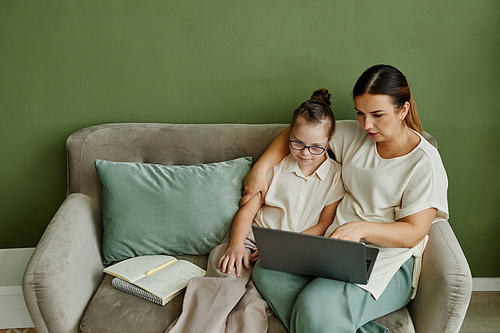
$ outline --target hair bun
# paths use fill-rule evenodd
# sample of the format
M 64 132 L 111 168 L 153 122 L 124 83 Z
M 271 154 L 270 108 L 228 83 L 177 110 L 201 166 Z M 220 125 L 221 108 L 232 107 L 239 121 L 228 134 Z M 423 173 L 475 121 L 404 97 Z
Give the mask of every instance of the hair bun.
M 328 91 L 327 89 L 323 88 L 316 90 L 312 93 L 311 100 L 315 100 L 324 102 L 326 104 L 331 107 L 331 103 L 330 99 L 331 95 Z

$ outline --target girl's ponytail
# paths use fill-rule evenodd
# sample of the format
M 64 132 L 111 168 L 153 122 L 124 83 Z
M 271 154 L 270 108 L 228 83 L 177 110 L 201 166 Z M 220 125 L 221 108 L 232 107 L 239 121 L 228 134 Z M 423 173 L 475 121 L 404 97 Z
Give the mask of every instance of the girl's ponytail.
M 295 111 L 292 120 L 291 125 L 293 129 L 293 127 L 299 117 L 303 117 L 307 123 L 315 124 L 324 121 L 328 121 L 330 124 L 328 135 L 330 138 L 333 134 L 335 129 L 335 118 L 333 112 L 330 107 L 331 103 L 330 99 L 331 95 L 327 89 L 323 88 L 318 90 L 314 91 L 310 99 L 302 103 Z

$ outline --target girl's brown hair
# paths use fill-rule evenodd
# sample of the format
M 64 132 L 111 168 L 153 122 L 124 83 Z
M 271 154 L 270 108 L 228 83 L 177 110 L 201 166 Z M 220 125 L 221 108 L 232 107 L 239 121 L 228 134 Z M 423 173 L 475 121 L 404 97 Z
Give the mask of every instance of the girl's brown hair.
M 405 122 L 407 126 L 422 135 L 422 128 L 416 106 L 407 81 L 404 75 L 399 70 L 392 66 L 388 65 L 375 65 L 365 71 L 358 79 L 353 89 L 353 99 L 358 96 L 362 95 L 366 93 L 371 94 L 376 94 L 387 95 L 391 97 L 395 106 L 399 109 L 402 108 L 407 101 L 410 105 L 408 113 L 405 118 Z
M 302 103 L 295 111 L 292 120 L 291 125 L 292 129 L 294 125 L 299 116 L 304 118 L 308 124 L 309 123 L 316 124 L 326 120 L 326 121 L 330 122 L 329 137 L 333 135 L 335 128 L 335 118 L 333 112 L 331 108 L 331 100 L 330 102 L 331 95 L 327 89 L 323 88 L 318 90 L 314 91 L 310 99 Z

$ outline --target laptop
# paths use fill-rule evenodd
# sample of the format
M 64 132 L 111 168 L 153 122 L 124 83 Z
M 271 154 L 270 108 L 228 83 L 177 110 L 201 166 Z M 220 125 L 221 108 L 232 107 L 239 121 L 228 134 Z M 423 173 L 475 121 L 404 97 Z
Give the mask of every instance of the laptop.
M 317 277 L 327 278 L 359 284 L 367 284 L 373 268 L 379 249 L 366 247 L 364 243 L 329 238 L 325 237 L 308 235 L 294 232 L 265 228 L 254 226 L 253 230 L 262 267 L 282 271 Z

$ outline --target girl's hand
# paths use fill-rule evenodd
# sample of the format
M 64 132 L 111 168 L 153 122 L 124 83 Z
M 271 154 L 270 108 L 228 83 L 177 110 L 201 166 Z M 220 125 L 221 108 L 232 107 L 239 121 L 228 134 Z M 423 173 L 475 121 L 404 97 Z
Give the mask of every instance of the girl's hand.
M 249 200 L 260 192 L 261 194 L 261 202 L 264 203 L 266 194 L 268 189 L 267 178 L 267 172 L 261 172 L 257 169 L 253 168 L 247 175 L 244 180 L 244 188 L 243 195 L 244 195 L 239 204 L 240 207 L 246 204 Z
M 250 263 L 254 264 L 254 263 L 258 261 L 259 259 L 258 249 L 255 247 L 251 249 L 253 250 L 251 251 L 253 251 L 249 258 Z
M 357 221 L 349 222 L 337 227 L 334 231 L 329 237 L 332 238 L 357 242 L 366 237 L 368 232 L 368 227 L 367 223 L 371 222 Z
M 235 273 L 237 277 L 241 277 L 242 267 L 243 263 L 244 268 L 248 269 L 250 267 L 249 262 L 249 257 L 247 251 L 243 245 L 237 246 L 230 245 L 223 256 L 220 259 L 218 263 L 218 268 L 224 273 L 230 275 L 234 266 L 235 268 Z

